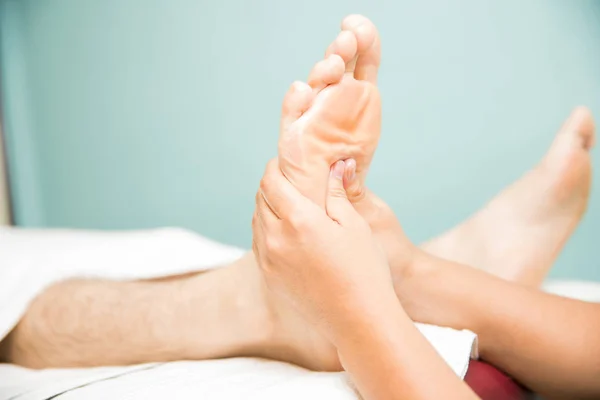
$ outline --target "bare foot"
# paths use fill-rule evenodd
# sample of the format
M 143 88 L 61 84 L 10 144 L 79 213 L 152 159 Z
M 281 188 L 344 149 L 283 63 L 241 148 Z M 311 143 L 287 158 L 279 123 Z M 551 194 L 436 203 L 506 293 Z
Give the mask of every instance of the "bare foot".
M 341 32 L 329 48 L 325 59 L 317 63 L 309 75 L 308 83 L 295 82 L 284 99 L 279 146 L 279 164 L 284 175 L 305 195 L 323 207 L 331 164 L 341 159 L 354 158 L 357 163 L 356 173 L 359 183 L 364 181 L 379 139 L 381 118 L 380 96 L 375 84 L 379 62 L 379 39 L 375 26 L 365 17 L 354 15 L 344 19 Z
M 586 210 L 591 184 L 591 163 L 589 151 L 594 143 L 594 124 L 589 110 L 577 107 L 558 133 L 550 149 L 539 165 L 498 195 L 485 207 L 465 222 L 441 236 L 422 245 L 422 249 L 439 257 L 480 268 L 503 278 L 528 285 L 539 285 Z M 414 257 L 414 248 L 406 239 L 392 209 L 357 182 L 347 177 L 347 190 L 353 193 L 355 207 L 367 220 L 386 251 L 393 272 L 406 264 L 406 257 Z
M 286 95 L 283 104 L 279 150 L 279 164 L 283 173 L 303 194 L 324 207 L 331 165 L 340 159 L 355 158 L 359 163 L 354 179 L 363 183 L 379 138 L 381 113 L 379 94 L 375 84 L 379 62 L 379 39 L 374 25 L 366 18 L 354 15 L 344 19 L 341 32 L 327 50 L 326 58 L 315 65 L 309 76 L 308 83 L 295 82 Z M 340 371 L 341 367 L 336 348 L 308 324 L 304 320 L 285 299 L 280 299 L 261 283 L 259 292 L 263 294 L 270 316 L 272 334 L 268 345 L 264 347 L 259 355 L 290 362 L 315 370 Z M 253 258 L 247 257 L 242 261 L 250 274 L 261 274 Z
M 585 212 L 590 194 L 591 178 L 591 161 L 589 151 L 594 142 L 594 123 L 589 110 L 581 107 L 574 110 L 557 135 L 549 151 L 536 167 L 503 191 L 482 209 L 465 222 L 443 235 L 423 245 L 423 249 L 440 257 L 481 268 L 500 277 L 528 285 L 539 286 L 548 271 Z

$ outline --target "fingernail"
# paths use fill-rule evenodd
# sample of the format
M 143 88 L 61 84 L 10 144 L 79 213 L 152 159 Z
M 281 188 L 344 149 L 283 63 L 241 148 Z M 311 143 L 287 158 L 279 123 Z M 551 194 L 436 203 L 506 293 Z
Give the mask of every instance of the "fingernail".
M 332 169 L 332 173 L 334 178 L 342 180 L 343 176 L 345 167 L 345 165 L 344 161 L 340 160 L 335 163 Z

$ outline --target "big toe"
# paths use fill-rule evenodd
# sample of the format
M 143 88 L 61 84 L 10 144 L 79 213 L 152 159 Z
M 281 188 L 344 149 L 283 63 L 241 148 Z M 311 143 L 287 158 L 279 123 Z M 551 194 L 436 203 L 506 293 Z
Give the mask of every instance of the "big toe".
M 595 143 L 595 125 L 593 117 L 591 111 L 586 107 L 580 106 L 573 111 L 571 115 L 577 125 L 577 133 L 580 139 L 582 146 L 587 150 L 591 149 Z
M 561 192 L 570 193 L 576 188 L 587 192 L 589 188 L 591 172 L 591 161 L 589 151 L 594 144 L 595 136 L 594 122 L 590 111 L 584 107 L 577 107 L 570 115 L 557 134 L 549 150 L 543 160 L 544 170 L 549 171 L 554 181 L 558 181 Z
M 344 31 L 352 31 L 357 40 L 358 48 L 357 50 L 359 54 L 363 54 L 370 50 L 375 43 L 379 36 L 376 28 L 372 21 L 371 21 L 366 17 L 357 14 L 353 14 L 344 18 L 341 25 L 341 29 Z
M 579 106 L 574 109 L 561 128 L 556 140 L 558 142 L 568 142 L 572 146 L 578 146 L 585 150 L 588 150 L 592 148 L 595 142 L 595 127 L 593 118 L 591 112 L 587 107 Z
M 350 15 L 343 19 L 341 27 L 342 32 L 350 32 L 355 38 L 356 46 L 352 48 L 339 40 L 339 36 L 327 49 L 327 55 L 334 54 L 340 55 L 346 64 L 346 73 L 359 80 L 364 80 L 376 84 L 381 55 L 380 40 L 379 34 L 375 25 L 367 18 L 361 15 Z

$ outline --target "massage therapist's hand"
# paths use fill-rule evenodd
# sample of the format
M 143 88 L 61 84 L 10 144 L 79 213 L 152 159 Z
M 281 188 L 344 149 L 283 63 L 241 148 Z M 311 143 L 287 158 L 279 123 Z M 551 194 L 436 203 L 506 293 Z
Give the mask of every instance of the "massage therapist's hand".
M 253 247 L 267 284 L 272 291 L 287 298 L 304 317 L 316 325 L 335 343 L 338 335 L 343 335 L 345 328 L 350 329 L 358 323 L 368 323 L 377 313 L 382 303 L 397 302 L 388 265 L 385 256 L 373 239 L 370 228 L 366 222 L 354 209 L 346 197 L 343 182 L 345 163 L 340 160 L 332 167 L 325 211 L 303 195 L 282 175 L 276 160 L 272 160 L 268 165 L 256 197 L 256 209 L 253 220 Z

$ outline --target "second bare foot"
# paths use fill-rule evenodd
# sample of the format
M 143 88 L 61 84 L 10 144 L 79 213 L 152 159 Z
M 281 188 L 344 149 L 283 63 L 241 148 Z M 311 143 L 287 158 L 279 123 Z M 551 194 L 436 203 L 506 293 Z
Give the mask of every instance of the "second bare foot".
M 542 281 L 569 237 L 577 226 L 587 207 L 591 183 L 591 160 L 589 151 L 594 143 L 594 122 L 588 109 L 576 108 L 558 133 L 548 153 L 536 167 L 498 195 L 485 207 L 465 222 L 448 232 L 422 245 L 422 249 L 436 256 L 471 266 L 478 267 L 500 277 L 527 285 L 538 286 Z M 355 207 L 370 224 L 374 234 L 382 244 L 387 254 L 391 269 L 395 276 L 400 277 L 405 273 L 400 273 L 401 266 L 411 264 L 406 261 L 419 252 L 406 238 L 392 210 L 359 182 L 347 176 L 347 189 Z
M 594 124 L 590 111 L 581 107 L 574 110 L 557 135 L 550 149 L 538 165 L 494 198 L 482 209 L 465 222 L 447 233 L 425 244 L 422 248 L 438 256 L 480 268 L 500 277 L 528 285 L 539 286 L 568 239 L 577 226 L 587 207 L 591 184 L 591 159 L 589 151 L 594 143 Z

